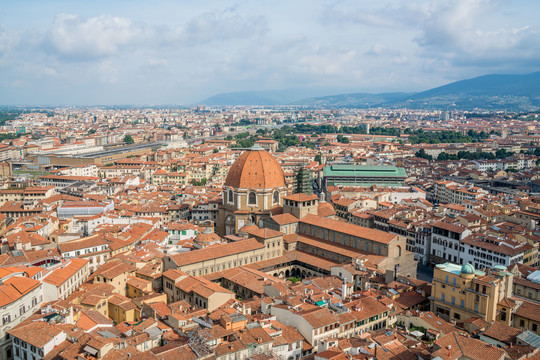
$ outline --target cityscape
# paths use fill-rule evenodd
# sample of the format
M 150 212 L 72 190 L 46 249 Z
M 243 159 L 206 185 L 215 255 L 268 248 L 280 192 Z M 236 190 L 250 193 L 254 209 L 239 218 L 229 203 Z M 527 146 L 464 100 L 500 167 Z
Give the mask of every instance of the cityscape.
M 130 6 L 98 1 L 91 5 L 55 1 L 4 4 L 0 18 L 0 142 L 0 360 L 513 360 L 540 359 L 540 85 L 538 28 L 533 15 L 538 6 L 517 10 L 510 4 L 477 1 L 386 3 L 382 7 L 352 2 L 276 4 L 197 4 L 156 2 L 155 7 L 136 0 Z M 365 35 L 386 45 L 357 43 Z M 477 55 L 463 48 L 476 46 Z

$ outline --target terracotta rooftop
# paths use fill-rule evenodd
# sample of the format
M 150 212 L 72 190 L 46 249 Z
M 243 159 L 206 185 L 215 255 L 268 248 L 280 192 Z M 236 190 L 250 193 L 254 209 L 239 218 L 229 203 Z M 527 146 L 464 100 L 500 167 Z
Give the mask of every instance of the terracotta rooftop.
M 264 245 L 253 239 L 246 239 L 246 240 L 214 246 L 198 250 L 172 255 L 169 257 L 179 266 L 187 265 L 191 264 L 214 259 L 235 254 L 254 250 L 264 248 Z
M 318 200 L 318 199 L 317 195 L 312 194 L 310 195 L 302 193 L 299 193 L 290 195 L 284 197 L 284 199 L 300 202 L 314 200 Z
M 40 321 L 35 322 L 31 322 L 17 327 L 9 331 L 10 336 L 16 337 L 23 341 L 32 345 L 39 349 L 42 348 L 56 336 L 63 332 L 60 328 L 54 325 L 51 325 L 46 322 Z
M 70 263 L 64 266 L 65 267 L 58 268 L 46 276 L 42 281 L 53 285 L 58 286 L 62 284 L 68 280 L 74 275 L 90 261 L 87 259 L 72 258 Z
M 387 244 L 399 236 L 392 234 L 382 231 L 368 228 L 341 221 L 326 218 L 311 214 L 309 214 L 299 221 L 300 222 L 334 231 L 377 242 Z M 301 225 L 298 229 L 302 229 Z

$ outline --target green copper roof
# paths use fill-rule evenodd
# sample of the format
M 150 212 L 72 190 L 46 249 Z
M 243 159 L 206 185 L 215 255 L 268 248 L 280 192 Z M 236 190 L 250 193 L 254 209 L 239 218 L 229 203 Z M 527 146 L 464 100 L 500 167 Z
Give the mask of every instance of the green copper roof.
M 478 270 L 474 269 L 474 268 L 471 264 L 467 264 L 463 266 L 461 265 L 456 264 L 447 262 L 447 263 L 440 264 L 436 265 L 436 267 L 444 271 L 452 273 L 456 275 L 461 275 L 462 271 L 464 267 L 467 267 L 466 273 L 470 273 L 469 272 L 467 272 L 472 270 L 475 275 L 480 276 L 484 276 L 485 272 Z
M 475 269 L 473 265 L 469 263 L 463 265 L 461 269 L 461 273 L 464 274 L 473 274 L 475 273 Z
M 324 167 L 323 172 L 324 176 L 339 176 L 362 177 L 379 177 L 402 178 L 408 177 L 405 169 L 393 166 L 373 165 L 333 165 Z

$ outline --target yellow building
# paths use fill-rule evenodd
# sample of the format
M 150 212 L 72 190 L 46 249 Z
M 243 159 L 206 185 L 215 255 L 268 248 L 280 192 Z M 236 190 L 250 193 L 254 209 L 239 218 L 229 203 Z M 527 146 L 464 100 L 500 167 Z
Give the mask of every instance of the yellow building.
M 108 301 L 108 316 L 117 324 L 125 321 L 132 322 L 138 321 L 140 316 L 140 312 L 136 305 L 128 298 L 122 295 L 118 294 L 114 294 Z
M 186 185 L 190 179 L 189 174 L 185 173 L 171 172 L 167 172 L 164 170 L 158 170 L 153 173 L 151 180 L 153 185 L 159 185 L 165 183 L 173 183 L 177 184 Z
M 197 277 L 191 276 L 182 271 L 170 269 L 163 273 L 164 291 L 167 296 L 168 303 L 180 301 L 185 301 L 195 308 L 204 308 L 211 312 L 228 302 L 235 299 L 234 293 L 202 277 Z
M 507 271 L 505 267 L 497 267 L 490 273 L 476 270 L 471 264 L 459 265 L 448 263 L 437 265 L 434 270 L 431 303 L 431 311 L 447 321 L 453 320 L 462 321 L 472 317 L 479 317 L 489 322 L 498 320 L 498 304 L 504 300 L 512 296 L 513 275 Z
M 115 259 L 106 263 L 97 269 L 93 274 L 94 283 L 103 283 L 113 285 L 115 293 L 125 295 L 126 291 L 127 282 L 130 276 L 136 272 L 137 268 L 129 263 L 119 259 Z
M 131 276 L 128 280 L 126 284 L 126 296 L 129 298 L 135 298 L 140 297 L 151 294 L 153 292 L 152 285 L 152 281 L 141 278 L 135 276 Z
M 47 186 L 45 187 L 29 187 L 22 189 L 4 189 L 0 190 L 0 204 L 3 204 L 9 201 L 40 201 L 45 199 L 51 196 L 55 193 L 55 186 Z

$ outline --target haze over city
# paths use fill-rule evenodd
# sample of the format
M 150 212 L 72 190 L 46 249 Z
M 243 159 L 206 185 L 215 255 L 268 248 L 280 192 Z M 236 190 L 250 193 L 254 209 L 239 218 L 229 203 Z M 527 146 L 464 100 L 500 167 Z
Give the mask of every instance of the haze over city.
M 540 11 L 538 2 L 472 0 L 452 1 L 293 1 L 262 2 L 244 1 L 208 1 L 197 3 L 182 1 L 11 1 L 0 4 L 0 103 L 36 105 L 51 104 L 195 104 L 217 93 L 241 91 L 292 89 L 304 97 L 319 96 L 348 92 L 416 92 L 462 79 L 493 73 L 519 74 L 537 71 L 540 57 L 539 23 L 536 16 Z

